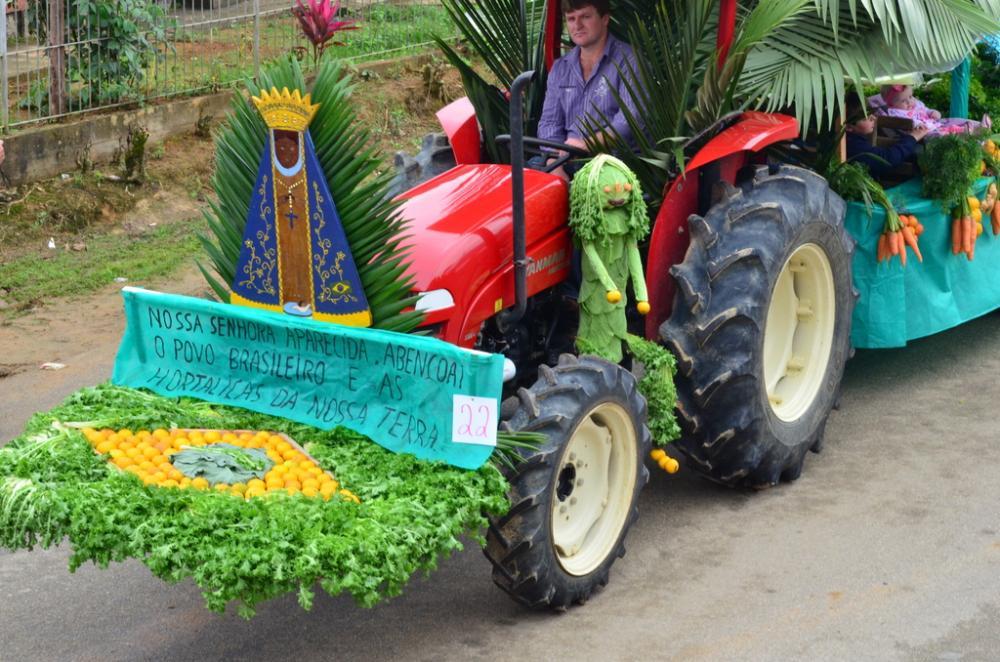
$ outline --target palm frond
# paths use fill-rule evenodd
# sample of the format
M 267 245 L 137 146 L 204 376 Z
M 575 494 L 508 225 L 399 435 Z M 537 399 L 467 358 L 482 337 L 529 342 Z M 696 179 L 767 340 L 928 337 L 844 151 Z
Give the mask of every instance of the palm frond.
M 329 61 L 321 66 L 311 90 L 313 102 L 320 106 L 309 128 L 323 169 L 372 310 L 374 327 L 406 332 L 414 330 L 423 318 L 422 314 L 409 309 L 416 302 L 411 293 L 413 282 L 406 272 L 405 252 L 399 240 L 405 231 L 405 223 L 398 213 L 398 203 L 386 200 L 391 174 L 375 175 L 381 164 L 368 131 L 360 127 L 350 101 L 352 83 L 339 63 Z M 227 123 L 216 137 L 217 166 L 213 180 L 216 197 L 205 214 L 210 234 L 199 237 L 217 277 L 212 277 L 206 268 L 201 267 L 210 286 L 225 301 L 229 291 L 223 286 L 233 281 L 260 156 L 266 142 L 266 127 L 258 112 L 243 95 L 235 95 Z M 251 96 L 271 87 L 306 90 L 304 76 L 296 60 L 280 61 L 262 72 L 260 83 L 246 82 Z
M 533 70 L 537 74 L 526 91 L 524 127 L 527 136 L 535 134 L 544 98 L 546 76 L 543 33 L 547 3 L 543 0 L 444 0 L 443 5 L 466 42 L 483 61 L 492 80 L 481 75 L 451 46 L 443 38 L 435 37 L 436 43 L 450 63 L 460 72 L 467 96 L 475 109 L 483 134 L 484 148 L 492 162 L 506 162 L 508 155 L 494 143 L 496 136 L 509 132 L 509 104 L 504 91 L 509 89 L 515 78 L 524 71 Z
M 996 0 L 875 0 L 814 0 L 812 9 L 775 24 L 767 38 L 749 53 L 740 89 L 741 95 L 768 109 L 794 107 L 802 128 L 830 126 L 842 109 L 845 79 L 859 86 L 862 80 L 915 71 L 932 73 L 950 70 L 969 53 L 983 35 L 1000 32 L 1000 3 Z
M 619 102 L 635 137 L 634 144 L 627 143 L 609 127 L 609 119 L 596 114 L 584 123 L 589 134 L 605 131 L 604 149 L 617 153 L 637 173 L 645 191 L 659 191 L 670 176 L 683 168 L 680 145 L 685 138 L 708 127 L 728 113 L 748 106 L 794 110 L 803 129 L 830 127 L 840 115 L 847 86 L 899 72 L 948 70 L 968 53 L 981 35 L 1000 32 L 1000 0 L 748 0 L 740 2 L 734 41 L 721 67 L 716 66 L 717 1 L 619 0 L 613 27 L 641 55 L 626 90 L 636 101 L 636 114 Z

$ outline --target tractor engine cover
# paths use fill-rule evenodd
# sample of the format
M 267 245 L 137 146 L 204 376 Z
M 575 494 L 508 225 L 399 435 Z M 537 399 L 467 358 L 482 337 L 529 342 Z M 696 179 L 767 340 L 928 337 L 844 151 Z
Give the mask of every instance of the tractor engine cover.
M 469 348 L 474 343 L 481 323 L 514 303 L 512 186 L 510 165 L 475 164 L 458 166 L 402 194 L 398 199 L 403 202 L 401 213 L 407 222 L 410 269 L 416 292 L 447 290 L 455 301 L 453 307 L 428 313 L 428 323 L 443 325 L 438 337 Z M 524 170 L 528 290 L 529 297 L 566 279 L 570 271 L 572 248 L 567 222 L 568 206 L 567 184 L 556 176 L 538 171 Z

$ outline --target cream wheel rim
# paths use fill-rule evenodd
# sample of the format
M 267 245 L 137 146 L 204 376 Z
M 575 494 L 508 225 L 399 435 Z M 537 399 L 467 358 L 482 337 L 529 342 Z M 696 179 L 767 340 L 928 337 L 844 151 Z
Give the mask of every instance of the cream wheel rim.
M 772 410 L 779 419 L 789 422 L 797 420 L 810 408 L 823 385 L 832 346 L 836 319 L 835 288 L 832 269 L 827 255 L 819 245 L 809 243 L 798 247 L 783 265 L 772 294 L 765 327 L 763 365 L 767 396 Z
M 636 428 L 626 409 L 617 403 L 605 402 L 593 408 L 581 419 L 562 454 L 555 482 L 551 516 L 551 535 L 557 558 L 563 569 L 571 575 L 581 576 L 594 572 L 613 551 L 629 516 L 638 467 Z

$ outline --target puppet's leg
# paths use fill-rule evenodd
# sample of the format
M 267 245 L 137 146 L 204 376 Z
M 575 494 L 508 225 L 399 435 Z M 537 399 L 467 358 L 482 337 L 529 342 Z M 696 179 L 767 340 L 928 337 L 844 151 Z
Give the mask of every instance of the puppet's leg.
M 619 287 L 611 277 L 594 245 L 588 242 L 584 244 L 583 282 L 581 286 L 579 301 L 580 305 L 580 323 L 578 333 L 578 348 L 582 351 L 593 352 L 609 360 L 617 362 L 622 359 L 621 341 L 624 331 L 624 304 L 621 300 Z M 617 303 L 610 303 L 611 293 L 618 293 Z M 618 323 L 619 316 L 622 324 Z

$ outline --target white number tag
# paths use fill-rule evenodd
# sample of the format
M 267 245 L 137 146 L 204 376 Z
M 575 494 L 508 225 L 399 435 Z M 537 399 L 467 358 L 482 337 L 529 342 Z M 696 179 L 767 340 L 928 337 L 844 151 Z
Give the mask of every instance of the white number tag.
M 452 441 L 456 443 L 465 443 L 490 446 L 496 446 L 497 441 L 497 401 L 493 398 L 454 394 L 453 402 Z

